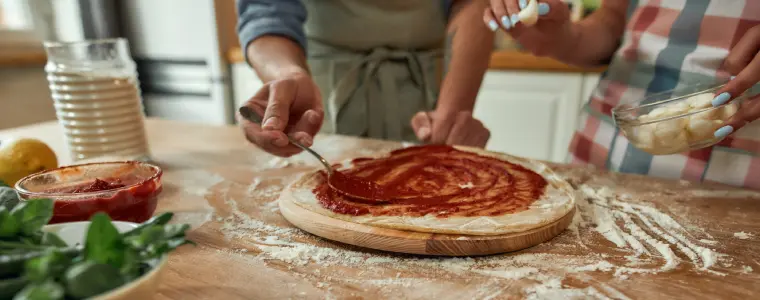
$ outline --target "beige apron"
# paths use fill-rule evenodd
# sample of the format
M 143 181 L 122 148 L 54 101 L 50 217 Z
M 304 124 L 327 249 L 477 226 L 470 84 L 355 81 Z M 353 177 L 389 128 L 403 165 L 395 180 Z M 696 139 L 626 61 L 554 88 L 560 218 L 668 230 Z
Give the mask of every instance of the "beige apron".
M 324 104 L 325 120 L 321 132 L 393 140 L 417 141 L 409 122 L 416 112 L 434 109 L 437 99 L 446 23 L 442 1 L 420 0 L 304 0 L 308 15 L 305 27 L 308 43 L 308 62 L 315 81 L 321 91 Z

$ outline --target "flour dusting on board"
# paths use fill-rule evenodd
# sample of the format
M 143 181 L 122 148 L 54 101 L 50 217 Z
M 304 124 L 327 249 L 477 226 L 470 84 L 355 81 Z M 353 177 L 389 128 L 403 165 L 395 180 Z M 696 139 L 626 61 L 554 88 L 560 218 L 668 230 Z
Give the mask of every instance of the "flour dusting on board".
M 567 232 L 546 243 L 515 253 L 474 258 L 436 258 L 383 253 L 329 242 L 283 224 L 261 220 L 244 211 L 243 207 L 248 196 L 266 200 L 256 206 L 262 213 L 271 216 L 276 210 L 276 196 L 286 182 L 256 179 L 248 186 L 235 187 L 233 183 L 214 196 L 222 198 L 230 213 L 216 217 L 222 223 L 221 232 L 240 249 L 228 253 L 282 265 L 312 281 L 314 286 L 329 292 L 332 286 L 348 286 L 352 289 L 375 292 L 377 297 L 390 298 L 415 298 L 415 295 L 400 295 L 426 289 L 452 291 L 445 299 L 501 299 L 519 295 L 529 299 L 628 299 L 625 293 L 609 285 L 617 281 L 616 286 L 627 286 L 624 281 L 634 276 L 642 276 L 679 270 L 719 276 L 750 273 L 753 268 L 732 263 L 732 258 L 718 251 L 722 246 L 697 228 L 682 225 L 671 216 L 653 207 L 636 203 L 628 196 L 620 195 L 607 188 L 597 188 L 583 185 L 579 187 L 578 212 Z M 479 278 L 478 285 L 451 286 L 450 282 L 442 279 L 460 278 L 462 282 Z M 592 273 L 606 273 L 614 279 L 606 283 L 593 279 Z M 345 266 L 361 270 L 356 276 L 346 276 Z M 400 272 L 417 274 L 415 278 L 399 277 Z M 614 256 L 603 253 L 611 251 L 623 254 Z M 242 189 L 242 193 L 229 192 L 235 188 Z M 558 254 L 557 249 L 569 250 Z
M 734 237 L 740 239 L 744 240 L 749 239 L 753 236 L 752 234 L 744 232 L 737 232 L 733 234 Z

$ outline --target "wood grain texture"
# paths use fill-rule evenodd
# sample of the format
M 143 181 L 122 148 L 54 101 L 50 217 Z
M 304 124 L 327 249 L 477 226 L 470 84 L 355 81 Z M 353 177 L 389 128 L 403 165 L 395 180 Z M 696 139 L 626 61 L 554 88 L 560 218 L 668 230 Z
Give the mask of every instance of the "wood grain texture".
M 444 256 L 477 256 L 516 251 L 531 247 L 549 240 L 564 231 L 571 222 L 575 211 L 574 209 L 560 219 L 539 228 L 520 233 L 489 236 L 483 236 L 436 234 L 398 230 L 370 226 L 341 220 L 322 215 L 303 208 L 294 203 L 291 198 L 281 197 L 279 201 L 280 210 L 284 218 L 297 227 L 318 236 L 332 240 L 361 247 L 393 252 L 412 254 Z
M 526 52 L 511 50 L 501 50 L 492 53 L 488 69 L 495 70 L 535 71 L 538 72 L 557 72 L 580 73 L 602 73 L 607 67 L 591 68 L 582 68 L 568 65 L 559 61 L 545 57 L 538 57 Z M 230 64 L 244 63 L 244 57 L 240 48 L 234 48 L 227 52 L 227 58 Z
M 171 254 L 155 299 L 431 299 L 439 300 L 543 298 L 526 293 L 538 283 L 534 278 L 559 278 L 562 290 L 542 297 L 552 299 L 704 299 L 755 299 L 760 292 L 760 196 L 749 194 L 745 197 L 730 196 L 721 192 L 736 190 L 722 185 L 692 183 L 608 172 L 570 165 L 550 164 L 554 171 L 568 178 L 572 184 L 611 188 L 627 196 L 619 201 L 656 208 L 689 230 L 688 240 L 710 239 L 715 242 L 708 247 L 722 254 L 721 260 L 730 259 L 732 266 L 715 266 L 717 274 L 703 271 L 676 247 L 671 245 L 680 263 L 672 270 L 649 274 L 631 274 L 625 279 L 614 276 L 615 270 L 599 270 L 601 260 L 617 267 L 628 263 L 633 252 L 620 248 L 604 237 L 590 224 L 566 230 L 551 240 L 520 251 L 474 258 L 421 256 L 378 251 L 323 239 L 293 227 L 281 214 L 276 201 L 283 186 L 319 166 L 317 161 L 305 154 L 286 158 L 275 158 L 248 144 L 238 127 L 215 126 L 149 119 L 146 126 L 154 161 L 164 169 L 163 191 L 159 197 L 158 212 L 173 211 L 177 222 L 192 224 L 187 236 L 198 246 L 184 246 Z M 314 148 L 332 162 L 399 148 L 400 143 L 330 135 L 317 135 Z M 0 132 L 0 139 L 10 136 L 36 137 L 49 144 L 58 155 L 62 164 L 70 164 L 61 129 L 55 121 Z M 587 269 L 563 270 L 565 260 L 590 259 Z M 651 248 L 650 262 L 655 270 L 665 261 Z M 570 289 L 581 290 L 592 288 L 598 293 L 592 295 L 560 293 Z M 668 243 L 637 220 L 641 228 L 661 242 Z M 749 239 L 739 239 L 734 236 L 738 231 L 753 234 Z M 583 219 L 587 212 L 579 208 L 574 215 Z
M 0 67 L 4 68 L 9 67 L 37 67 L 41 68 L 45 65 L 47 61 L 47 57 L 45 52 L 41 49 L 34 48 L 27 51 L 0 51 Z

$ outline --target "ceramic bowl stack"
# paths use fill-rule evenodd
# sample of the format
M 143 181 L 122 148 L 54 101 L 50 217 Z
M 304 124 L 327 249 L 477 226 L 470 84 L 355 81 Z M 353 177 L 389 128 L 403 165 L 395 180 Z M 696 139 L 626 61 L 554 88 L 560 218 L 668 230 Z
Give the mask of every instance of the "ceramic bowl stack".
M 74 159 L 79 160 L 105 155 L 131 156 L 140 157 L 148 153 L 143 120 L 143 110 L 141 102 L 140 92 L 135 80 L 131 78 L 95 77 L 84 76 L 77 74 L 47 74 L 58 120 L 62 124 L 69 149 Z
M 45 45 L 48 52 L 47 76 L 58 119 L 63 128 L 68 147 L 74 160 L 80 160 L 103 156 L 116 156 L 128 159 L 145 159 L 149 155 L 144 126 L 144 114 L 135 65 L 129 56 L 126 41 L 119 39 L 110 40 L 64 43 L 49 43 Z

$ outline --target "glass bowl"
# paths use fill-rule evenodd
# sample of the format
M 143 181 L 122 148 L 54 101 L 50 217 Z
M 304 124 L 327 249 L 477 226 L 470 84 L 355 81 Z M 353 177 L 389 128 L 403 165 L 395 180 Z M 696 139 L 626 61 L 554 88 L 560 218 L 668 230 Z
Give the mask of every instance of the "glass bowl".
M 621 103 L 612 110 L 613 119 L 616 125 L 626 137 L 633 146 L 645 152 L 655 155 L 665 155 L 685 152 L 715 145 L 724 138 L 714 137 L 714 132 L 725 125 L 728 120 L 737 112 L 746 95 L 742 95 L 729 102 L 717 107 L 712 106 L 715 92 L 724 86 L 726 82 L 718 84 L 696 84 L 651 95 L 644 98 Z
M 125 161 L 123 162 L 107 162 L 83 164 L 63 167 L 33 174 L 23 178 L 16 183 L 16 189 L 23 200 L 41 198 L 49 198 L 54 200 L 54 212 L 50 224 L 67 222 L 86 221 L 97 212 L 105 212 L 114 220 L 140 223 L 149 219 L 154 213 L 157 203 L 157 197 L 162 190 L 162 170 L 158 167 L 147 163 L 135 161 Z

